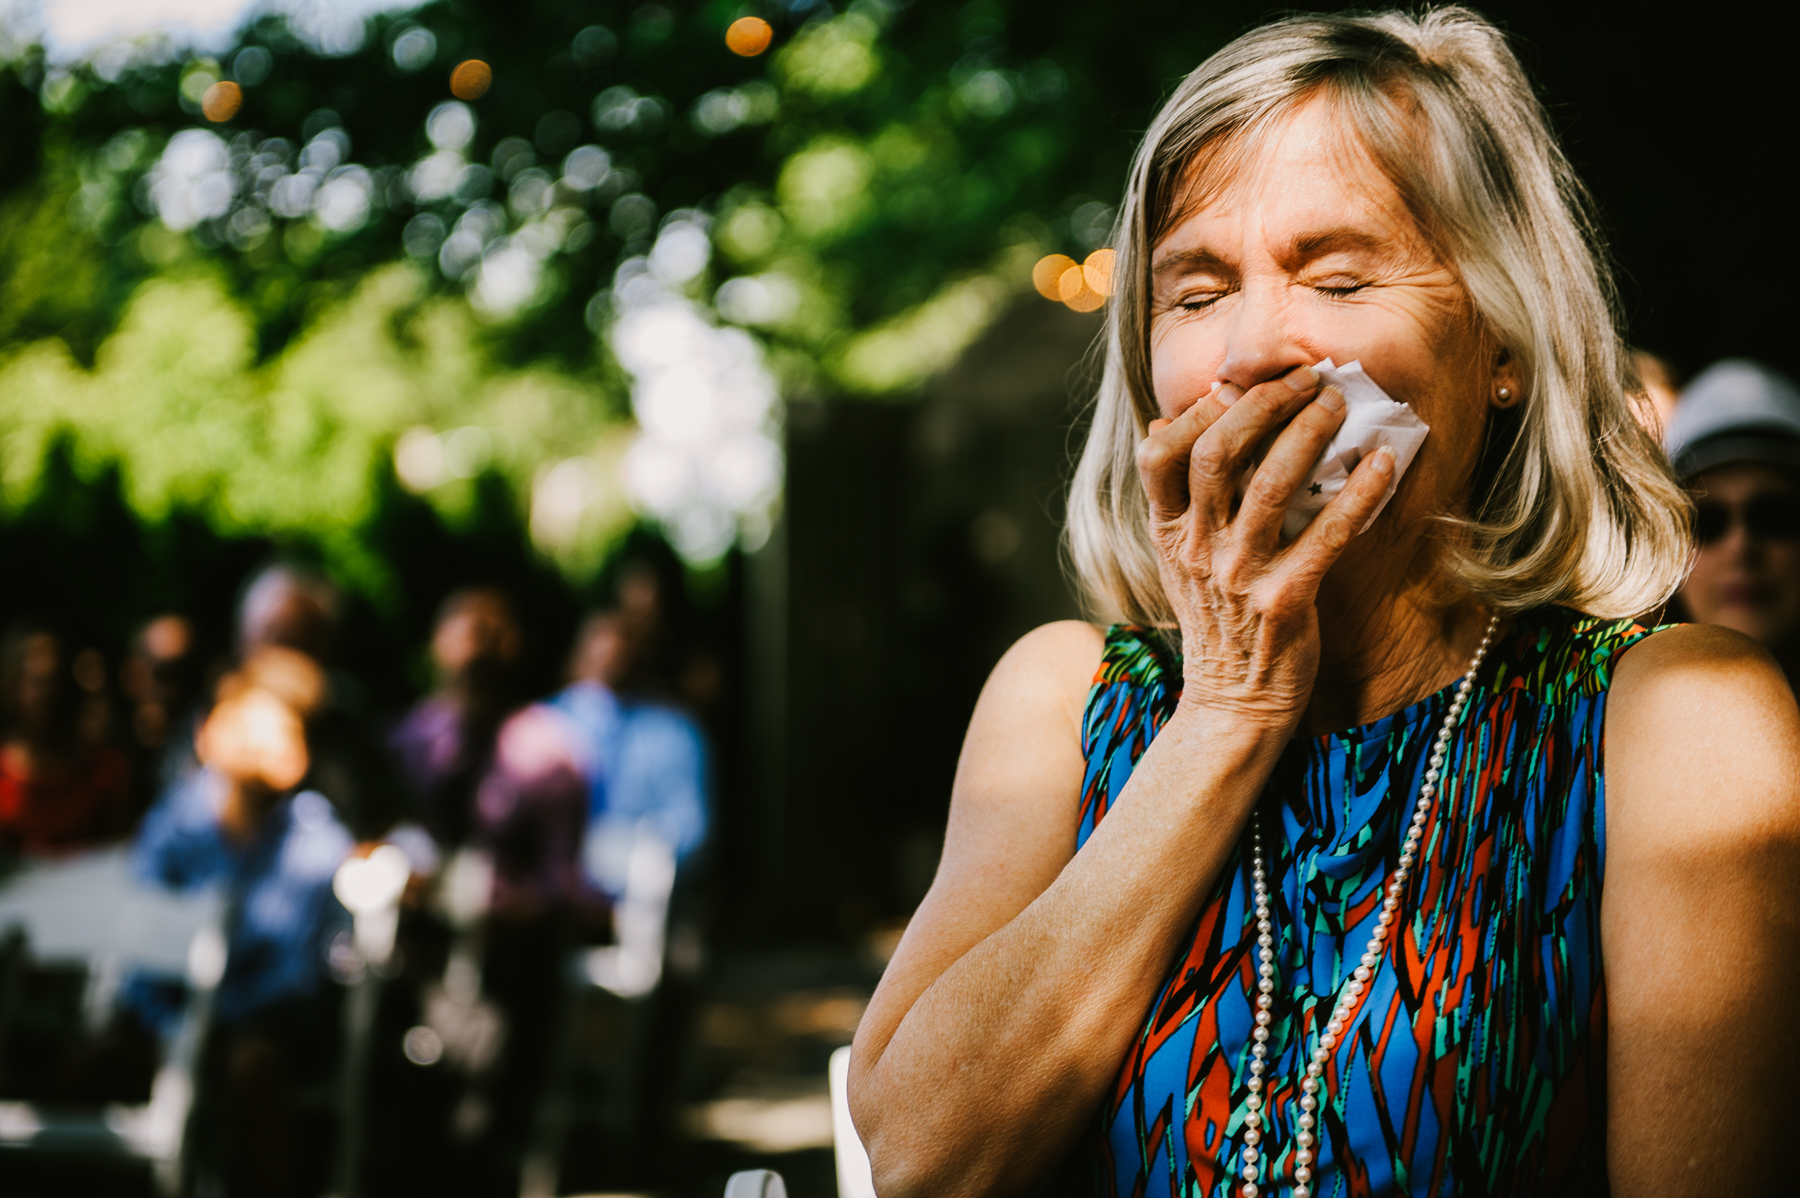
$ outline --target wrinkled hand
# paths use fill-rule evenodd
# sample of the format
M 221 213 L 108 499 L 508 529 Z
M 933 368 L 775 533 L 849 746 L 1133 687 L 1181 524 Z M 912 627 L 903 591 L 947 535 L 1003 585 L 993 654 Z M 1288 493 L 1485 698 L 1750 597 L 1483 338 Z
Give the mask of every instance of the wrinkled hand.
M 1286 547 L 1279 542 L 1286 507 L 1345 417 L 1344 398 L 1333 386 L 1320 391 L 1318 375 L 1303 367 L 1243 392 L 1227 384 L 1171 420 L 1153 420 L 1138 452 L 1138 467 L 1149 500 L 1151 532 L 1165 590 L 1179 622 L 1184 655 L 1184 706 L 1226 711 L 1285 735 L 1291 734 L 1310 698 L 1320 654 L 1316 598 L 1321 579 L 1373 513 L 1392 478 L 1393 456 L 1385 450 L 1369 455 L 1303 533 Z M 1239 500 L 1237 490 L 1255 449 L 1288 421 L 1256 468 Z

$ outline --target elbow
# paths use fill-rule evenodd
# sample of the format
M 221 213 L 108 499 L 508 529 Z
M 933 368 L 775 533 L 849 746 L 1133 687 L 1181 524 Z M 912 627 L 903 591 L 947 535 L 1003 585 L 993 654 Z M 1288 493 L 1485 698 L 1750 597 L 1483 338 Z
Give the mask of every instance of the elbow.
M 877 1198 L 987 1198 L 996 1192 L 990 1180 L 984 1180 L 981 1169 L 969 1168 L 970 1156 L 933 1133 L 927 1124 L 907 1118 L 904 1110 L 888 1109 L 883 1117 L 876 1117 L 867 1105 L 852 1101 L 851 1110 L 869 1161 L 872 1182 Z
M 895 1143 L 898 1137 L 877 1135 L 866 1143 L 874 1191 L 879 1198 L 949 1198 L 978 1193 L 967 1186 L 967 1180 L 945 1160 L 935 1158 L 935 1154 L 910 1150 Z
M 940 1198 L 960 1191 L 955 1179 L 933 1156 L 930 1134 L 907 1117 L 909 1105 L 872 1092 L 880 1089 L 871 1078 L 855 1068 L 854 1058 L 847 1096 L 851 1118 L 868 1159 L 874 1191 L 879 1198 Z

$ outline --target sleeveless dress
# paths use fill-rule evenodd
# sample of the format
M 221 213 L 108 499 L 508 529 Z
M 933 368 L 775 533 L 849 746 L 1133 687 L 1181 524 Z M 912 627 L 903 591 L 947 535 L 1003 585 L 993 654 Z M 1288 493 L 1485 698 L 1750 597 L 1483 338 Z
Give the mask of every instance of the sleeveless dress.
M 1599 938 L 1604 849 L 1603 726 L 1610 675 L 1619 653 L 1652 631 L 1629 621 L 1607 622 L 1557 607 L 1524 613 L 1492 649 L 1452 738 L 1440 790 L 1382 962 L 1328 1065 L 1320 1106 L 1312 1191 L 1317 1198 L 1605 1193 L 1605 1002 Z M 1336 997 L 1369 941 L 1435 738 L 1455 687 L 1366 726 L 1289 744 L 1257 805 L 1267 857 L 1276 959 L 1260 1192 L 1285 1195 L 1292 1189 L 1299 1082 Z M 1247 830 L 1178 952 L 1105 1101 L 1091 1145 L 1100 1193 L 1127 1198 L 1221 1198 L 1238 1193 L 1257 967 Z M 1180 697 L 1180 661 L 1155 631 L 1115 625 L 1088 700 L 1083 727 L 1085 767 L 1078 847 L 1092 835 Z

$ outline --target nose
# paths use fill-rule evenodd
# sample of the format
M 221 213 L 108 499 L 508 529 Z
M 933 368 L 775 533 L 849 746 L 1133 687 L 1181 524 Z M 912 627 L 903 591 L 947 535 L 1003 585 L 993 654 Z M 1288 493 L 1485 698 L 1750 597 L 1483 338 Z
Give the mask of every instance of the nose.
M 1310 365 L 1312 360 L 1290 326 L 1289 315 L 1284 299 L 1285 287 L 1274 281 L 1248 280 L 1244 285 L 1230 311 L 1227 351 L 1218 371 L 1219 381 L 1244 390 L 1279 377 L 1297 366 Z

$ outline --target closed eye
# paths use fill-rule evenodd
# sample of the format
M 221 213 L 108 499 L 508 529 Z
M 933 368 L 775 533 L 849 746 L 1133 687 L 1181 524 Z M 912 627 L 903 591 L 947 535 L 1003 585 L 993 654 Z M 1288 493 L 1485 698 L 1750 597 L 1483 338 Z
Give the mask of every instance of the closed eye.
M 1329 282 L 1322 281 L 1309 284 L 1312 289 L 1318 293 L 1333 298 L 1345 298 L 1370 286 L 1369 282 L 1350 279 L 1342 279 Z
M 1174 307 L 1182 311 L 1195 312 L 1205 310 L 1230 294 L 1228 288 L 1209 292 L 1189 293 L 1175 302 Z

